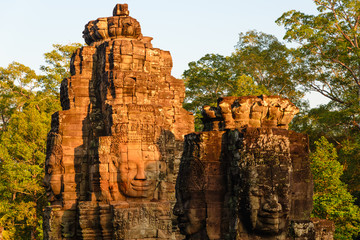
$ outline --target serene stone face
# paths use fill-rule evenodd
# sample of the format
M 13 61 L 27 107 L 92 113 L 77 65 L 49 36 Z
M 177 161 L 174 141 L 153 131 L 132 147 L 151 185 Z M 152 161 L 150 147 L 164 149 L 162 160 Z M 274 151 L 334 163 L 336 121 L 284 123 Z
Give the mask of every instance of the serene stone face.
M 197 234 L 205 230 L 206 222 L 206 207 L 204 189 L 205 184 L 204 167 L 202 163 L 198 160 L 196 155 L 197 151 L 191 148 L 196 148 L 196 146 L 192 146 L 186 145 L 179 172 L 180 179 L 178 178 L 176 189 L 176 204 L 174 208 L 174 213 L 178 218 L 178 225 L 180 229 L 180 232 L 188 237 Z
M 62 179 L 61 172 L 61 167 L 59 163 L 56 161 L 58 161 L 55 155 L 51 155 L 48 160 L 48 170 L 47 172 L 48 174 L 45 179 L 45 183 L 51 188 L 52 192 L 52 195 L 50 191 L 48 194 L 48 198 L 49 196 L 51 200 L 55 200 L 55 196 L 59 195 L 61 192 L 61 177 Z
M 174 212 L 178 217 L 178 222 L 181 233 L 188 236 L 194 235 L 204 229 L 206 224 L 206 212 L 205 203 L 203 197 L 203 193 L 199 191 L 195 192 L 183 193 L 181 199 L 177 199 L 177 203 L 174 208 Z
M 48 200 L 54 204 L 61 204 L 61 193 L 63 185 L 62 181 L 63 177 L 62 175 L 64 171 L 64 167 L 62 163 L 62 155 L 61 140 L 61 136 L 57 134 L 50 133 L 48 139 L 48 146 L 49 146 L 46 158 L 46 174 L 44 178 L 44 184 L 46 187 Z
M 120 111 L 119 118 L 126 117 L 130 118 L 129 122 L 124 124 L 118 124 L 113 128 L 114 134 L 111 142 L 114 166 L 117 168 L 118 176 L 115 180 L 122 195 L 129 197 L 147 198 L 151 199 L 154 197 L 156 188 L 159 183 L 160 171 L 166 157 L 161 161 L 161 156 L 158 142 L 160 135 L 160 126 L 155 125 L 155 122 L 161 122 L 161 115 L 155 114 L 159 112 L 151 106 L 133 106 L 129 111 Z M 113 121 L 120 121 L 118 118 Z M 162 169 L 165 170 L 165 165 Z
M 252 166 L 248 169 L 249 173 L 249 180 L 250 184 L 248 194 L 248 198 L 249 210 L 251 226 L 254 232 L 273 234 L 281 233 L 285 229 L 288 215 L 289 215 L 289 199 L 288 195 L 289 189 L 289 170 L 287 166 L 283 166 L 259 165 L 257 166 Z
M 141 151 L 141 144 L 128 144 L 127 147 L 128 150 L 127 155 L 127 159 L 121 159 L 119 168 L 120 174 L 119 184 L 120 190 L 125 196 L 132 197 L 150 197 L 154 193 L 159 175 L 160 153 L 157 146 L 154 144 L 149 145 L 149 151 Z
M 283 232 L 287 227 L 290 210 L 290 199 L 289 195 L 290 189 L 290 177 L 292 170 L 291 161 L 289 153 L 289 142 L 286 136 L 280 136 L 272 135 L 271 130 L 260 133 L 254 130 L 252 135 L 246 135 L 240 140 L 243 146 L 238 150 L 240 154 L 234 156 L 234 160 L 238 162 L 239 172 L 239 199 L 240 219 L 242 219 L 243 225 L 248 228 L 248 233 L 272 235 L 277 235 Z
M 312 209 L 312 183 L 308 157 L 308 140 L 306 135 L 296 133 L 288 130 L 288 125 L 293 116 L 299 110 L 288 100 L 273 96 L 225 97 L 218 100 L 218 107 L 205 106 L 202 111 L 204 127 L 203 132 L 192 133 L 185 137 L 185 144 L 176 185 L 176 204 L 174 208 L 174 214 L 178 216 L 178 224 L 182 234 L 189 240 L 210 239 L 214 240 L 225 239 L 256 239 L 279 240 L 300 239 L 315 239 L 314 228 L 310 218 L 310 213 Z

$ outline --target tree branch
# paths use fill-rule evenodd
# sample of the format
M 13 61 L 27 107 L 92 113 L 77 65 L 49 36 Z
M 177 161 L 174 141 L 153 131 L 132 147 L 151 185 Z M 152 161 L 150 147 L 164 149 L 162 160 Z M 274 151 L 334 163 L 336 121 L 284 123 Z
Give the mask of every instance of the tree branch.
M 321 89 L 317 86 L 311 83 L 309 84 L 311 88 L 312 88 L 317 92 L 318 92 L 324 96 L 334 101 L 345 105 L 350 105 L 346 103 L 338 98 L 334 96 L 329 92 L 323 89 Z
M 340 22 L 340 20 L 338 16 L 334 7 L 334 5 L 332 5 L 331 8 L 331 10 L 334 16 L 337 21 L 335 23 L 336 28 L 340 31 L 344 38 L 354 47 L 356 47 L 354 43 L 348 35 L 346 34 L 345 33 L 342 29 L 339 24 Z
M 357 77 L 357 76 L 353 70 L 348 66 L 344 63 L 337 59 L 331 58 L 329 59 L 334 62 L 339 64 L 350 72 L 357 85 L 360 87 L 360 83 Z

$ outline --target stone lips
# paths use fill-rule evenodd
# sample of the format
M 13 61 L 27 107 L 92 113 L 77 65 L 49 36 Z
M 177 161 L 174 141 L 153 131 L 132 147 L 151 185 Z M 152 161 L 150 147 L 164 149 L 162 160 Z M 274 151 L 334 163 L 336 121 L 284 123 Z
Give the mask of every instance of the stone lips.
M 52 127 L 48 137 L 45 184 L 51 205 L 46 211 L 44 230 L 45 239 L 180 239 L 177 227 L 172 225 L 174 220 L 171 209 L 175 202 L 175 184 L 185 135 L 194 130 L 193 115 L 182 108 L 185 92 L 184 82 L 171 76 L 172 61 L 170 53 L 152 46 L 150 37 L 142 37 L 140 24 L 128 15 L 127 4 L 118 4 L 114 9 L 114 16 L 91 21 L 85 26 L 84 39 L 90 45 L 78 49 L 72 57 L 70 68 L 71 77 L 64 79 L 61 85 L 61 105 L 63 110 L 53 115 Z M 147 229 L 140 230 L 137 221 L 147 221 Z M 145 209 L 138 218 L 131 216 L 137 213 L 136 209 Z M 130 228 L 120 227 L 126 223 Z

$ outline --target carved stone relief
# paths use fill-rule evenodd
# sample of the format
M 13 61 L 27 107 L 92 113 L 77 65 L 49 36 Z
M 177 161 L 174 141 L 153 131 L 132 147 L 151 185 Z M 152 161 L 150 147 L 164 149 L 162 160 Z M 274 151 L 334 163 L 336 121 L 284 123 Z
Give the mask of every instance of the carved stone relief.
M 61 103 L 63 110 L 53 115 L 52 128 L 48 137 L 45 184 L 51 206 L 47 208 L 44 226 L 45 239 L 180 239 L 179 229 L 172 223 L 176 220 L 172 213 L 172 209 L 175 202 L 175 184 L 182 152 L 184 135 L 194 131 L 193 115 L 182 108 L 185 90 L 183 81 L 171 76 L 172 61 L 170 53 L 153 47 L 150 37 L 143 37 L 139 22 L 129 16 L 128 4 L 117 4 L 113 11 L 113 16 L 90 21 L 83 32 L 83 37 L 88 45 L 77 50 L 72 57 L 70 69 L 71 77 L 64 79 L 61 85 Z
M 331 239 L 332 225 L 324 220 L 309 220 L 312 208 L 312 181 L 308 157 L 308 141 L 307 136 L 288 130 L 288 125 L 298 110 L 289 100 L 273 96 L 228 97 L 220 98 L 217 107 L 204 106 L 203 111 L 204 132 L 193 133 L 193 115 L 182 108 L 185 91 L 184 82 L 171 76 L 172 62 L 170 52 L 152 47 L 151 38 L 142 36 L 139 22 L 129 16 L 128 4 L 116 4 L 112 17 L 99 18 L 86 24 L 83 34 L 87 46 L 77 49 L 71 59 L 70 76 L 61 83 L 61 110 L 53 115 L 51 130 L 48 135 L 44 180 L 50 205 L 44 211 L 44 239 L 68 240 L 123 239 L 209 239 L 213 240 L 228 239 Z
M 218 107 L 203 106 L 203 114 L 204 132 L 188 134 L 185 138 L 185 144 L 176 186 L 176 204 L 174 208 L 174 214 L 178 216 L 178 225 L 185 239 L 209 239 L 213 240 L 228 239 L 248 240 L 253 239 L 285 240 L 292 239 L 320 239 L 322 228 L 326 228 L 326 224 L 317 225 L 311 220 L 313 184 L 309 165 L 307 136 L 288 130 L 288 125 L 298 110 L 288 99 L 284 99 L 274 96 L 264 96 L 252 97 L 226 97 L 218 99 Z M 332 232 L 328 230 L 330 237 Z

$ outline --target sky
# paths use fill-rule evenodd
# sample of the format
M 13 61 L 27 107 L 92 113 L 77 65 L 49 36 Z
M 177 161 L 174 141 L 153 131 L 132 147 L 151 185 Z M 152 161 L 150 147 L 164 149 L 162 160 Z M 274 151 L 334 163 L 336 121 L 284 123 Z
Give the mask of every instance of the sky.
M 16 61 L 28 66 L 39 72 L 40 66 L 45 64 L 43 54 L 52 50 L 52 44 L 67 44 L 75 42 L 83 43 L 82 32 L 87 22 L 102 17 L 112 16 L 112 11 L 116 3 L 128 3 L 130 15 L 140 22 L 143 35 L 153 37 L 153 46 L 161 49 L 170 51 L 173 59 L 173 66 L 172 75 L 180 79 L 189 62 L 198 60 L 207 53 L 213 53 L 225 55 L 231 55 L 238 40 L 239 33 L 255 30 L 274 35 L 281 41 L 285 33 L 283 26 L 278 26 L 274 21 L 285 12 L 294 9 L 305 13 L 316 14 L 316 7 L 312 0 L 224 0 L 220 1 L 210 0 L 129 0 L 125 2 L 113 0 L 63 0 L 59 1 L 49 0 L 0 0 L 0 20 L 1 24 L 0 51 L 0 67 L 5 67 L 12 62 Z M 327 99 L 321 98 L 318 93 L 305 96 L 310 100 L 310 105 L 313 107 L 320 103 L 325 103 Z

